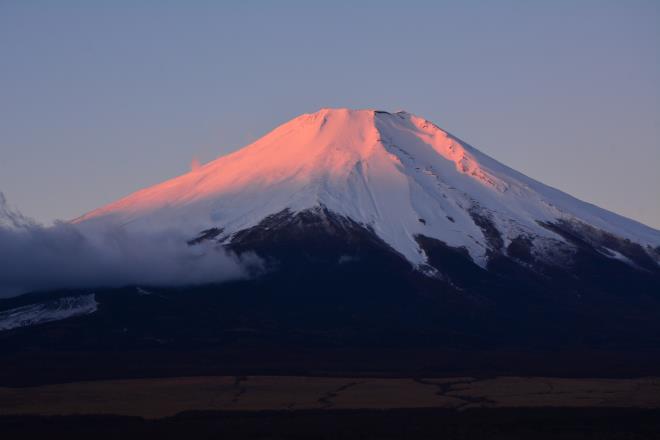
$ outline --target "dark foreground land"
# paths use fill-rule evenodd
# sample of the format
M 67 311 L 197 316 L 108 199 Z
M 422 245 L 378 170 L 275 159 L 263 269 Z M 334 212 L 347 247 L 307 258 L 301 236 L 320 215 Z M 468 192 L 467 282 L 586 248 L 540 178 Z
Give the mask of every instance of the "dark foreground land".
M 407 378 L 399 377 L 220 376 L 103 380 L 17 387 L 0 386 L 0 432 L 3 438 L 185 438 L 262 439 L 639 439 L 660 439 L 660 379 L 651 377 L 626 379 L 527 377 L 425 377 Z
M 505 440 L 528 439 L 540 440 L 549 439 L 657 439 L 660 432 L 660 413 L 656 410 L 610 408 L 594 409 L 541 408 L 537 409 L 518 408 L 514 409 L 473 409 L 462 411 L 439 409 L 353 410 L 324 411 L 320 410 L 241 412 L 191 412 L 156 420 L 122 416 L 0 416 L 0 430 L 5 438 L 125 439 L 130 438 L 194 438 L 287 440 L 302 439 L 325 439 L 329 440 L 362 439 L 497 439 Z
M 477 378 L 471 377 L 417 378 L 365 377 L 253 376 L 200 376 L 78 382 L 25 387 L 0 387 L 0 415 L 63 415 L 96 414 L 134 416 L 150 419 L 159 419 L 193 411 L 229 411 L 368 410 L 410 409 L 429 408 L 463 410 L 478 408 L 621 408 L 660 409 L 660 378 L 604 379 L 534 377 L 507 377 Z

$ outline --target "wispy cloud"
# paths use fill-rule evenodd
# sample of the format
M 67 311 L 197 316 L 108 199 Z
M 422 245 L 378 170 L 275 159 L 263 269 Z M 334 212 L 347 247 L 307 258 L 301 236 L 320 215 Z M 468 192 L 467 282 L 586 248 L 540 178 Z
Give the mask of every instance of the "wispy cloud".
M 52 226 L 43 226 L 8 206 L 5 196 L 0 192 L 0 253 L 2 260 L 0 267 L 0 297 L 12 296 L 31 291 L 70 288 L 116 287 L 130 285 L 172 286 L 212 283 L 246 277 L 260 266 L 260 261 L 255 255 L 239 256 L 230 253 L 215 243 L 204 243 L 194 246 L 187 245 L 188 237 L 177 231 L 148 234 L 129 233 L 119 227 L 90 235 L 71 223 L 57 222 Z
M 196 156 L 193 156 L 190 166 L 191 171 L 194 172 L 198 170 L 201 166 L 201 164 L 199 160 Z

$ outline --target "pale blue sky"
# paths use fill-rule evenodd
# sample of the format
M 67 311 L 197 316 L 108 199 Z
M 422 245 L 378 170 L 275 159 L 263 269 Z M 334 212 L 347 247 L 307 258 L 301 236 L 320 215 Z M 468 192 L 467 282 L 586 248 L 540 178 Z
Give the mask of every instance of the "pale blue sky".
M 46 222 L 57 218 L 70 219 L 138 189 L 186 172 L 194 155 L 204 162 L 242 146 L 296 115 L 326 107 L 405 109 L 426 118 L 515 169 L 585 200 L 660 228 L 660 1 L 465 1 L 461 2 L 383 1 L 174 2 L 156 1 L 0 1 L 0 190 L 25 214 Z

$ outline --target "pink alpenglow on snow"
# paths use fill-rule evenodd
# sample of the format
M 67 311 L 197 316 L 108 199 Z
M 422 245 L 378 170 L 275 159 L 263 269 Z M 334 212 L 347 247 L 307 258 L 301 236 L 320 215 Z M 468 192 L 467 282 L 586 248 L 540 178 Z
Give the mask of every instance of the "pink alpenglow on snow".
M 198 167 L 193 166 L 191 172 L 142 190 L 76 219 L 75 223 L 88 230 L 115 224 L 132 231 L 181 230 L 192 237 L 209 228 L 222 228 L 225 242 L 230 242 L 234 233 L 256 225 L 266 217 L 286 209 L 296 212 L 321 206 L 371 228 L 377 235 L 416 267 L 422 267 L 428 258 L 415 239 L 417 234 L 435 238 L 455 247 L 464 247 L 478 264 L 485 266 L 488 258 L 488 239 L 471 214 L 476 210 L 488 217 L 501 233 L 505 246 L 518 236 L 534 237 L 534 246 L 539 252 L 564 238 L 539 224 L 561 220 L 578 222 L 635 242 L 650 250 L 660 245 L 660 231 L 584 202 L 514 171 L 465 143 L 423 118 L 404 112 L 391 113 L 372 110 L 326 109 L 310 114 L 304 114 L 278 127 L 260 139 L 240 150 Z

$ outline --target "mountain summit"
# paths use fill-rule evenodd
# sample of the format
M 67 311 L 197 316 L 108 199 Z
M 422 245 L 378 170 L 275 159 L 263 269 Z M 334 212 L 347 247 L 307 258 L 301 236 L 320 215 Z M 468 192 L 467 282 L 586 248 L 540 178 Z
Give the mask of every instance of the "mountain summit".
M 437 240 L 452 248 L 464 249 L 478 266 L 485 267 L 494 255 L 513 255 L 522 252 L 529 258 L 547 263 L 566 264 L 575 250 L 574 235 L 595 246 L 603 255 L 633 265 L 657 267 L 660 257 L 660 232 L 634 221 L 581 201 L 508 168 L 423 118 L 404 112 L 393 113 L 371 110 L 323 109 L 315 113 L 302 115 L 280 126 L 252 144 L 183 175 L 138 192 L 74 220 L 84 228 L 119 226 L 134 230 L 179 229 L 190 235 L 191 240 L 213 239 L 225 245 L 231 244 L 241 232 L 256 227 L 270 217 L 286 212 L 293 216 L 311 210 L 322 210 L 353 222 L 370 231 L 415 267 L 434 273 L 420 237 Z

